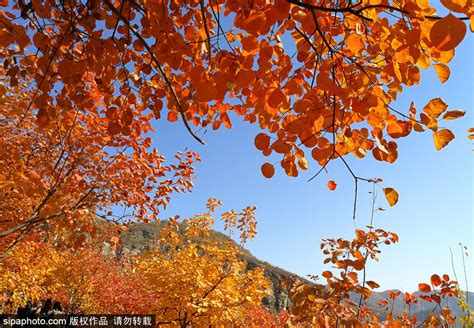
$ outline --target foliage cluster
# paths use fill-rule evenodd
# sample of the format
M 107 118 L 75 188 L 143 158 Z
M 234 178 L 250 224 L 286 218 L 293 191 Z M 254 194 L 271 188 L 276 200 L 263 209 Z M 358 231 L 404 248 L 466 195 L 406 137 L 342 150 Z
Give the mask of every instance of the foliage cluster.
M 467 31 L 466 20 L 474 31 L 474 8 L 471 0 L 442 0 L 440 5 L 451 12 L 440 16 L 428 0 L 182 0 L 69 0 L 0 0 L 0 296 L 4 311 L 12 311 L 24 302 L 49 297 L 59 300 L 69 312 L 156 312 L 159 323 L 175 326 L 225 326 L 233 323 L 245 326 L 299 325 L 304 326 L 371 325 L 375 326 L 450 325 L 454 320 L 448 308 L 442 306 L 442 298 L 459 295 L 459 285 L 446 275 L 432 275 L 429 284 L 420 284 L 421 297 L 442 311 L 437 318 L 434 312 L 420 324 L 410 314 L 410 307 L 418 298 L 406 292 L 407 312 L 399 317 L 392 316 L 389 307 L 399 295 L 393 292 L 384 302 L 390 315 L 382 323 L 363 304 L 378 283 L 366 279 L 366 261 L 377 258 L 380 245 L 398 243 L 398 235 L 370 224 L 366 230 L 356 230 L 354 240 L 325 239 L 321 248 L 335 270 L 322 272 L 326 284 L 293 282 L 291 294 L 295 306 L 275 317 L 259 305 L 269 287 L 262 269 L 248 270 L 238 256 L 244 243 L 255 236 L 256 224 L 253 207 L 221 216 L 228 233 L 240 232 L 241 247 L 231 243 L 222 245 L 208 238 L 218 200 L 209 200 L 207 213 L 186 220 L 186 237 L 201 236 L 202 244 L 184 239 L 177 232 L 177 219 L 173 219 L 159 243 L 168 249 L 116 259 L 101 252 L 105 241 L 114 249 L 120 246 L 119 232 L 131 222 L 157 221 L 174 194 L 192 191 L 195 165 L 201 158 L 191 151 L 178 152 L 170 163 L 152 145 L 152 120 L 163 118 L 170 122 L 182 121 L 187 132 L 201 144 L 205 129 L 231 128 L 236 116 L 263 129 L 255 138 L 255 147 L 270 159 L 260 168 L 267 179 L 274 175 L 276 162 L 292 178 L 315 165 L 314 178 L 335 160 L 341 160 L 355 182 L 354 219 L 356 215 L 358 182 L 381 183 L 380 179 L 358 177 L 345 160 L 350 155 L 364 159 L 370 152 L 376 160 L 392 163 L 398 159 L 397 140 L 414 132 L 431 132 L 436 150 L 441 150 L 455 138 L 445 124 L 466 114 L 463 110 L 453 110 L 438 96 L 421 106 L 399 109 L 392 105 L 404 88 L 420 83 L 423 70 L 433 68 L 443 84 L 450 76 L 449 64 Z M 398 192 L 392 188 L 382 189 L 391 207 L 398 202 Z M 460 302 L 468 314 L 464 322 L 473 322 L 463 297 Z M 329 180 L 328 189 L 335 190 L 338 183 Z M 351 292 L 359 296 L 359 302 L 350 301 Z

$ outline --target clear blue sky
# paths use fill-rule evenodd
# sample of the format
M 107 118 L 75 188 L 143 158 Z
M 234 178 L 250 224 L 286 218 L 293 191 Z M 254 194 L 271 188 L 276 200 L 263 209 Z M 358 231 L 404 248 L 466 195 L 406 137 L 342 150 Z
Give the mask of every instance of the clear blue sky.
M 462 271 L 459 243 L 465 243 L 469 248 L 470 257 L 466 258 L 468 275 L 474 277 L 473 260 L 473 144 L 467 137 L 467 128 L 474 127 L 473 116 L 474 95 L 473 74 L 474 37 L 470 33 L 456 51 L 455 59 L 450 63 L 451 79 L 444 84 L 439 83 L 433 68 L 422 72 L 422 83 L 418 86 L 406 88 L 394 106 L 405 113 L 413 99 L 419 112 L 430 99 L 441 96 L 449 105 L 449 109 L 468 110 L 464 118 L 442 124 L 455 133 L 456 137 L 441 153 L 435 150 L 431 133 L 414 133 L 399 142 L 399 159 L 393 164 L 380 163 L 371 157 L 359 160 L 352 156 L 347 159 L 356 174 L 363 177 L 379 177 L 384 180 L 383 185 L 396 188 L 401 196 L 398 205 L 390 209 L 381 192 L 377 204 L 388 210 L 376 214 L 375 225 L 399 234 L 399 244 L 383 247 L 380 262 L 368 266 L 368 279 L 377 281 L 381 286 L 380 290 L 389 289 L 416 290 L 419 282 L 428 281 L 432 273 L 452 273 L 449 246 L 453 248 L 456 270 L 461 281 Z M 260 132 L 257 125 L 251 125 L 234 117 L 233 128 L 206 132 L 205 139 L 207 145 L 201 146 L 186 131 L 181 122 L 171 124 L 162 120 L 155 123 L 154 143 L 163 154 L 171 158 L 176 150 L 187 148 L 200 153 L 202 161 L 197 167 L 197 179 L 193 193 L 175 196 L 162 219 L 179 214 L 183 219 L 205 210 L 205 202 L 210 197 L 216 197 L 225 203 L 223 209 L 239 210 L 250 204 L 257 206 L 258 236 L 246 246 L 256 257 L 299 275 L 318 274 L 327 269 L 322 265 L 323 257 L 319 247 L 321 239 L 327 237 L 353 238 L 352 210 L 354 186 L 352 178 L 339 160 L 330 165 L 328 174 L 324 173 L 310 183 L 306 181 L 319 167 L 311 161 L 309 171 L 297 178 L 288 178 L 280 168 L 272 179 L 265 179 L 260 172 L 260 165 L 268 160 L 253 145 L 254 136 Z M 360 182 L 357 223 L 359 227 L 368 224 L 370 213 L 370 184 Z M 336 191 L 329 191 L 325 185 L 330 179 L 338 182 Z M 473 291 L 474 281 L 471 277 L 469 289 Z M 216 228 L 220 231 L 222 226 L 217 223 Z

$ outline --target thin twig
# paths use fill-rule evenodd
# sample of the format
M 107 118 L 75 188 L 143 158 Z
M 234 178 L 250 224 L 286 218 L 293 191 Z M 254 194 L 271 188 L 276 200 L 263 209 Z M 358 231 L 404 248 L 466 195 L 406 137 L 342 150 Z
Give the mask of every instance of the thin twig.
M 189 133 L 200 143 L 204 145 L 206 143 L 194 133 L 191 128 L 187 120 L 183 109 L 179 99 L 171 83 L 162 66 L 153 52 L 151 48 L 143 37 L 131 24 L 128 19 L 124 17 L 122 13 L 117 10 L 110 1 L 106 0 L 104 2 L 106 6 L 110 8 L 113 13 L 122 20 L 129 29 L 140 41 L 147 50 L 153 61 L 156 67 L 160 73 L 168 87 L 176 104 L 178 110 L 182 118 L 184 124 Z

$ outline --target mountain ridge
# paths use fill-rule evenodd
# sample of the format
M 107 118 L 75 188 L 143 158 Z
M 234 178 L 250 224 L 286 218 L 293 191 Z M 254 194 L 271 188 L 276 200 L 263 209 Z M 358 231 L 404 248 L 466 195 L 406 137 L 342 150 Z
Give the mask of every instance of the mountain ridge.
M 312 283 L 304 278 L 257 258 L 247 249 L 242 249 L 241 259 L 247 263 L 247 269 L 250 270 L 262 266 L 265 270 L 265 274 L 271 282 L 272 295 L 268 295 L 261 303 L 272 312 L 276 313 L 291 307 L 292 303 L 288 293 L 288 289 L 281 283 L 284 281 L 289 281 L 291 277 L 296 277 L 310 284 Z M 121 234 L 121 247 L 116 251 L 116 255 L 129 254 L 138 254 L 146 251 L 151 247 L 157 247 L 156 242 L 162 228 L 166 226 L 167 221 L 160 221 L 149 223 L 136 223 L 130 224 L 127 232 Z M 372 296 L 367 299 L 367 307 L 375 313 L 379 314 L 379 319 L 384 319 L 386 311 L 380 305 L 379 300 L 387 298 L 389 290 L 383 291 L 373 291 Z M 430 313 L 434 307 L 433 303 L 429 303 L 423 300 L 416 304 L 412 304 L 410 309 L 412 315 L 416 316 L 421 321 L 425 319 L 426 315 Z M 393 315 L 401 315 L 405 309 L 405 305 L 402 293 L 395 301 L 393 307 Z M 462 310 L 458 304 L 456 299 L 452 298 L 448 302 L 448 306 L 451 308 L 453 316 L 458 317 L 463 314 Z M 223 242 L 231 240 L 235 243 L 229 236 L 215 230 L 211 230 L 211 237 Z M 470 307 L 474 308 L 474 292 L 467 292 Z M 352 294 L 351 299 L 358 302 L 358 295 Z M 184 228 L 182 224 L 179 227 L 180 231 L 184 233 Z M 424 293 L 416 291 L 411 294 L 419 295 Z M 439 314 L 439 308 L 434 312 Z M 393 289 L 394 293 L 399 290 Z

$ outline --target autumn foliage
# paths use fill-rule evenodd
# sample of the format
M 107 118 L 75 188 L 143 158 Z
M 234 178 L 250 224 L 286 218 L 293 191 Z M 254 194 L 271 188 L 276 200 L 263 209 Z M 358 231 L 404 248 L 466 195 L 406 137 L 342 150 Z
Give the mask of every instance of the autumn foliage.
M 422 0 L 372 0 L 350 1 L 324 0 L 189 0 L 97 0 L 83 1 L 29 0 L 0 0 L 0 300 L 4 311 L 11 312 L 29 300 L 55 298 L 68 312 L 155 313 L 159 324 L 175 326 L 282 326 L 286 325 L 319 326 L 378 324 L 376 316 L 363 304 L 378 283 L 366 279 L 366 262 L 378 256 L 380 245 L 398 243 L 398 235 L 370 224 L 366 230 L 355 230 L 355 239 L 325 239 L 321 248 L 336 271 L 323 271 L 324 282 L 311 284 L 295 281 L 290 285 L 294 306 L 281 314 L 274 314 L 261 307 L 261 299 L 268 293 L 269 284 L 262 269 L 248 270 L 239 256 L 243 244 L 256 235 L 255 208 L 226 212 L 221 217 L 229 235 L 239 231 L 240 245 L 232 243 L 219 244 L 209 236 L 214 213 L 220 202 L 210 199 L 207 213 L 182 221 L 186 231 L 180 231 L 176 218 L 169 219 L 169 227 L 154 247 L 144 254 L 120 257 L 106 255 L 105 248 L 115 251 L 120 248 L 120 234 L 132 223 L 157 221 L 175 193 L 191 192 L 195 176 L 193 165 L 201 160 L 198 154 L 184 148 L 168 161 L 152 144 L 159 131 L 153 131 L 152 120 L 180 121 L 185 127 L 176 126 L 177 133 L 186 133 L 202 144 L 205 129 L 232 128 L 232 120 L 240 119 L 260 127 L 253 144 L 268 160 L 260 167 L 264 177 L 273 178 L 277 162 L 288 176 L 297 177 L 300 171 L 313 170 L 315 179 L 333 160 L 341 160 L 357 184 L 361 180 L 379 186 L 381 179 L 360 178 L 344 159 L 351 154 L 360 159 L 370 154 L 378 161 L 392 163 L 398 159 L 397 142 L 415 132 L 432 133 L 435 149 L 444 149 L 456 136 L 445 126 L 466 114 L 437 97 L 424 104 L 413 104 L 408 108 L 396 108 L 393 104 L 404 88 L 421 83 L 423 70 L 434 69 L 442 84 L 450 78 L 449 62 L 468 31 L 474 31 L 474 8 L 470 0 L 443 0 L 437 8 Z M 396 296 L 404 297 L 408 311 L 401 317 L 388 316 L 384 324 L 398 326 L 419 324 L 450 324 L 454 322 L 449 309 L 442 307 L 441 298 L 459 296 L 459 285 L 449 277 L 433 275 L 429 283 L 419 284 L 424 296 L 392 295 L 381 304 L 389 307 Z M 440 317 L 431 315 L 422 323 L 410 316 L 409 305 L 421 298 L 441 309 Z M 393 187 L 381 188 L 390 206 L 398 203 L 399 195 Z M 337 193 L 337 181 L 329 180 L 326 187 Z M 349 299 L 355 293 L 358 301 Z
M 265 277 L 262 269 L 247 270 L 246 263 L 238 258 L 241 246 L 229 240 L 224 246 L 221 241 L 211 238 L 210 231 L 214 219 L 211 215 L 220 203 L 212 199 L 208 203 L 208 212 L 183 221 L 184 231 L 180 231 L 177 221 L 170 220 L 160 237 L 149 251 L 142 254 L 117 256 L 103 251 L 117 248 L 103 236 L 88 240 L 86 246 L 72 248 L 57 241 L 25 242 L 8 254 L 0 264 L 0 302 L 8 314 L 29 300 L 42 300 L 52 298 L 60 302 L 67 313 L 155 313 L 157 325 L 200 326 L 223 325 L 241 321 L 248 309 L 260 307 L 261 301 L 269 292 L 269 282 Z M 243 244 L 255 234 L 253 208 L 246 208 L 240 213 L 232 211 L 221 214 L 226 225 L 229 233 L 239 230 L 238 238 Z

